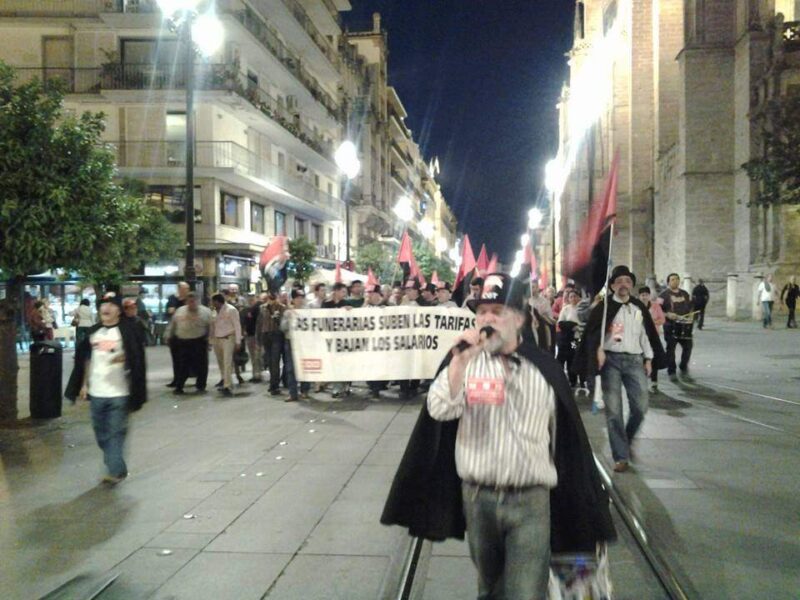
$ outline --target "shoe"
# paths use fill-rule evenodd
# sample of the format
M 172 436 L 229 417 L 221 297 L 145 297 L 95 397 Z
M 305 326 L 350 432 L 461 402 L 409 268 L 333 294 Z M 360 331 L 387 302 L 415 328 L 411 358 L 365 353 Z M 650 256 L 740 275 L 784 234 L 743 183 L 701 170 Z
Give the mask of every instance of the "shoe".
M 310 399 L 310 397 L 309 393 L 305 392 L 301 392 L 300 397 L 301 399 L 306 400 Z
M 339 398 L 341 394 L 341 392 L 337 391 L 335 391 L 330 395 L 334 398 Z
M 294 397 L 290 396 L 283 401 L 286 402 L 297 402 L 300 400 L 296 397 Z
M 165 387 L 172 388 L 176 387 L 177 383 L 174 380 L 165 385 L 167 386 Z
M 678 382 L 678 377 L 676 373 L 669 373 L 668 376 L 671 382 Z
M 181 388 L 177 388 L 177 387 L 173 390 L 173 394 L 176 395 L 184 395 L 185 393 L 183 389 Z
M 372 390 L 371 393 L 372 398 L 377 399 L 381 399 L 380 390 Z
M 254 377 L 250 379 L 249 378 L 248 382 L 253 383 L 261 383 L 263 380 L 260 378 L 256 378 Z
M 204 385 L 202 386 L 195 386 L 197 391 L 200 393 L 204 393 L 206 390 L 206 386 Z
M 215 387 L 218 388 L 223 388 L 224 384 L 224 380 L 220 380 L 219 382 L 215 384 Z
M 101 481 L 106 484 L 115 485 L 123 481 L 127 476 L 127 472 L 119 476 L 105 475 Z
M 237 375 L 237 380 L 240 385 L 245 383 L 245 382 L 244 378 L 240 375 Z
M 278 389 L 271 389 L 269 392 L 271 396 L 279 396 L 281 395 L 281 391 Z
M 651 383 L 649 387 L 650 394 L 651 393 L 657 393 L 658 391 L 658 387 L 657 383 Z
M 618 472 L 619 473 L 627 471 L 629 469 L 629 465 L 628 461 L 616 461 L 613 468 L 614 472 Z
M 222 388 L 220 391 L 224 397 L 233 397 L 233 393 L 230 388 Z

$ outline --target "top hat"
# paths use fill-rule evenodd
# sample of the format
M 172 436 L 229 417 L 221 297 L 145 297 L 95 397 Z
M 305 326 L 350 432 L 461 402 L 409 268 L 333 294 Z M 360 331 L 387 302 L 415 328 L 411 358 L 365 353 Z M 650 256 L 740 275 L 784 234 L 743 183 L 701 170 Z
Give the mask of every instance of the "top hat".
M 610 277 L 608 283 L 609 286 L 613 285 L 615 281 L 618 277 L 624 276 L 628 276 L 632 281 L 633 285 L 637 284 L 636 283 L 636 276 L 630 270 L 626 265 L 618 265 L 613 269 Z
M 468 301 L 467 305 L 474 313 L 478 307 L 483 304 L 501 304 L 514 309 L 524 312 L 525 296 L 525 292 L 526 286 L 508 275 L 503 273 L 493 273 L 487 275 L 483 280 L 482 288 L 478 297 Z

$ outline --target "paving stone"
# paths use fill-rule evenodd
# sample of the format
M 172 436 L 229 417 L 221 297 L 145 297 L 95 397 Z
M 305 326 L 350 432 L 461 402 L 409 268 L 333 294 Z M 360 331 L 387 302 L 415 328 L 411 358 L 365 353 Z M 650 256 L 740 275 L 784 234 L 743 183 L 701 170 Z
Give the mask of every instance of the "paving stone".
M 374 600 L 378 597 L 383 575 L 388 563 L 388 559 L 379 557 L 329 556 L 296 556 L 289 564 L 266 598 L 278 600 Z

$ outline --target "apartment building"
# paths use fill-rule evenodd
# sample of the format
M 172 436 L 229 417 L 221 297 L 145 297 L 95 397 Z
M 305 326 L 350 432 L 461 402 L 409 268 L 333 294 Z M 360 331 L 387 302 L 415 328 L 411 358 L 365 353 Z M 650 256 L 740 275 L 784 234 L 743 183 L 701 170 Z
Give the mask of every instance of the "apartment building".
M 246 287 L 257 280 L 255 266 L 259 254 L 273 235 L 304 236 L 317 245 L 317 261 L 333 263 L 344 255 L 344 205 L 340 196 L 340 177 L 332 153 L 344 134 L 345 113 L 339 99 L 342 76 L 337 48 L 341 34 L 339 11 L 351 8 L 347 0 L 216 0 L 216 11 L 225 31 L 224 45 L 213 57 L 197 59 L 195 67 L 195 127 L 195 179 L 196 267 L 200 278 L 213 288 L 234 282 Z M 74 111 L 102 111 L 106 116 L 104 139 L 116 151 L 120 175 L 145 182 L 148 199 L 178 224 L 183 223 L 185 186 L 186 74 L 177 39 L 152 0 L 0 0 L 0 59 L 18 68 L 21 77 L 60 78 L 67 85 L 66 109 Z M 162 275 L 165 266 L 152 265 L 146 274 Z

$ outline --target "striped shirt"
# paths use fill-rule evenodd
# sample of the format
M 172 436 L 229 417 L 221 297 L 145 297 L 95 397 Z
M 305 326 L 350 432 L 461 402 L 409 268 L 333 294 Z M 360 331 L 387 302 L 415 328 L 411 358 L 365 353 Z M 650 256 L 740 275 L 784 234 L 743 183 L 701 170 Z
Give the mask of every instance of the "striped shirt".
M 526 359 L 515 360 L 490 354 L 484 351 L 473 358 L 467 366 L 462 391 L 453 398 L 450 392 L 447 367 L 440 373 L 430 387 L 427 400 L 429 412 L 434 419 L 442 421 L 459 419 L 455 453 L 457 472 L 462 480 L 482 485 L 501 487 L 523 487 L 540 485 L 551 488 L 557 484 L 557 473 L 552 459 L 551 444 L 555 437 L 555 393 L 538 369 Z M 475 394 L 475 389 L 491 388 L 488 395 Z
M 645 329 L 643 314 L 639 307 L 629 302 L 624 303 L 615 295 L 614 300 L 622 304 L 614 318 L 605 336 L 603 348 L 607 351 L 637 355 L 643 354 L 645 359 L 652 359 L 654 354 Z

